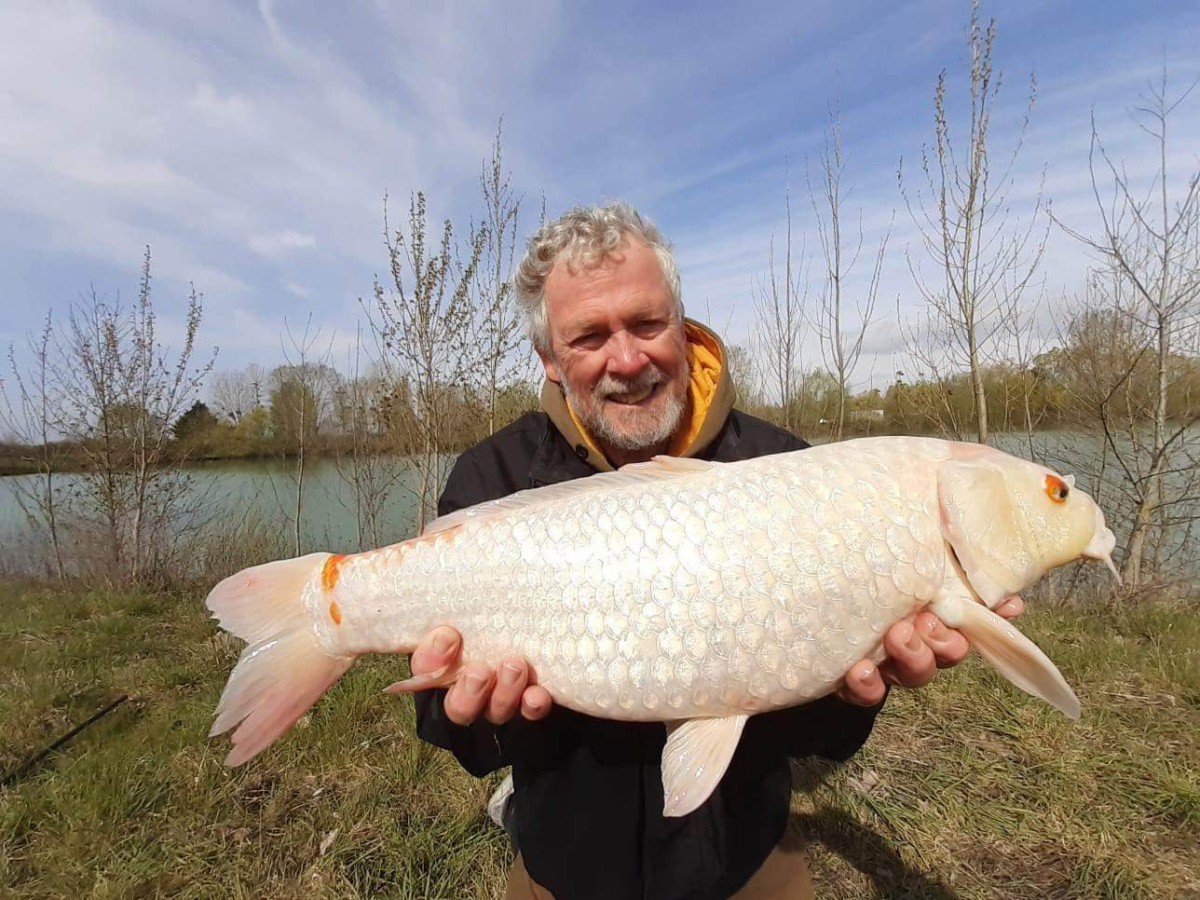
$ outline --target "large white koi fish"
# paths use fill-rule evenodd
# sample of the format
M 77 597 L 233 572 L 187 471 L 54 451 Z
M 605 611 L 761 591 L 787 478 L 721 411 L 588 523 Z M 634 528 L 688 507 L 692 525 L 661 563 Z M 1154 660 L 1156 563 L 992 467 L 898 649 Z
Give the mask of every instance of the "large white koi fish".
M 496 664 L 507 655 L 524 656 L 555 702 L 597 717 L 665 722 L 669 733 L 662 764 L 666 815 L 684 815 L 706 800 L 728 766 L 748 715 L 810 701 L 834 691 L 856 660 L 883 658 L 882 639 L 891 624 L 924 607 L 964 633 L 976 649 L 1014 684 L 1076 718 L 1080 703 L 1050 659 L 991 608 L 1061 565 L 1085 556 L 1111 563 L 1114 538 L 1095 502 L 1055 472 L 986 447 L 919 438 L 864 438 L 731 464 L 666 457 L 465 509 L 432 523 L 420 538 L 352 556 L 317 553 L 249 568 L 218 583 L 206 601 L 222 626 L 248 643 L 222 695 L 212 734 L 233 731 L 229 765 L 242 764 L 284 734 L 363 653 L 410 653 L 430 628 L 450 624 L 463 635 L 463 660 Z M 451 684 L 457 669 L 411 679 L 393 688 L 414 690 Z

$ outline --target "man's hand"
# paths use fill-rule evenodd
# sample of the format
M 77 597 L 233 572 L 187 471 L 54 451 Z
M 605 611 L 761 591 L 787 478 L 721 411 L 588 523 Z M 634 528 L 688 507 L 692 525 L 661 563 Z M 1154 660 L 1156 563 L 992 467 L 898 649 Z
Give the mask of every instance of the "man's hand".
M 847 674 L 844 685 L 837 692 L 837 696 L 848 702 L 863 706 L 874 706 L 883 700 L 886 692 L 885 683 L 918 689 L 935 678 L 937 669 L 955 666 L 965 658 L 970 646 L 961 633 L 946 626 L 931 612 L 924 611 L 914 617 L 909 616 L 893 625 L 884 636 L 887 657 L 878 668 L 869 660 L 862 660 L 854 665 Z M 1007 597 L 994 611 L 1008 620 L 1020 614 L 1025 610 L 1020 596 Z
M 528 720 L 538 720 L 549 714 L 552 704 L 551 696 L 544 688 L 532 683 L 532 673 L 527 661 L 521 658 L 512 657 L 502 660 L 498 671 L 477 663 L 469 664 L 463 669 L 445 697 L 444 708 L 447 718 L 461 726 L 469 725 L 482 714 L 492 723 L 501 724 L 510 720 L 519 712 Z M 461 636 L 453 627 L 442 626 L 432 630 L 422 639 L 411 659 L 411 670 L 414 676 L 427 674 L 446 668 L 457 667 L 462 645 Z

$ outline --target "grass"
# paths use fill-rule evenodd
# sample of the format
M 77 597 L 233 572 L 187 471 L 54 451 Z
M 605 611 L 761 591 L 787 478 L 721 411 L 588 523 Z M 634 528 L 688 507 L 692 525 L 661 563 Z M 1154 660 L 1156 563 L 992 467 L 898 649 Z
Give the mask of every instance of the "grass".
M 132 698 L 0 794 L 0 882 L 5 896 L 345 897 L 349 896 L 494 897 L 508 866 L 507 840 L 483 818 L 488 786 L 459 771 L 451 758 L 413 738 L 412 705 L 379 694 L 400 670 L 395 660 L 365 660 L 261 763 L 231 772 L 221 762 L 228 742 L 206 738 L 215 702 L 239 648 L 208 621 L 196 594 L 149 595 L 88 592 L 68 593 L 27 583 L 0 588 L 0 771 L 8 771 L 122 693 Z
M 0 772 L 6 773 L 123 693 L 131 698 L 0 792 L 0 885 L 5 896 L 499 897 L 510 856 L 505 836 L 484 817 L 483 806 L 497 778 L 480 782 L 462 773 L 449 756 L 413 738 L 411 703 L 379 694 L 403 669 L 396 660 L 366 659 L 290 735 L 251 764 L 233 772 L 222 765 L 226 742 L 206 739 L 212 711 L 239 647 L 205 618 L 198 591 L 155 595 L 56 588 L 12 580 L 0 583 Z M 1163 602 L 1129 609 L 1033 611 L 1021 625 L 1057 662 L 1084 700 L 1084 718 L 1074 725 L 971 660 L 920 692 L 895 691 L 867 747 L 845 766 L 798 765 L 792 836 L 809 844 L 822 897 L 1200 897 L 1200 608 Z
M 1019 693 L 974 658 L 920 692 L 894 691 L 867 747 L 847 765 L 835 769 L 809 764 L 796 773 L 811 789 L 798 795 L 796 830 L 811 842 L 819 882 L 837 885 L 834 896 L 1126 898 L 1200 896 L 1200 608 L 1183 603 L 1161 603 L 1130 608 L 1033 610 L 1019 626 L 1053 658 L 1080 695 L 1085 713 L 1077 724 Z

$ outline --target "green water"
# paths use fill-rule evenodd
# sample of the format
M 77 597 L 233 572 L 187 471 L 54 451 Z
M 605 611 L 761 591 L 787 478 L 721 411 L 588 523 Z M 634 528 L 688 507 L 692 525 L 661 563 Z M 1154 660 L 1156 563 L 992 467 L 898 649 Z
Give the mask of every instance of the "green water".
M 298 484 L 294 461 L 244 461 L 238 460 L 186 468 L 188 502 L 197 517 L 215 526 L 250 522 L 278 532 L 288 548 L 293 548 Z M 301 552 L 320 550 L 351 553 L 371 545 L 365 523 L 361 524 L 350 476 L 331 460 L 321 459 L 306 464 L 301 492 L 300 519 Z M 385 494 L 378 532 L 382 545 L 413 536 L 417 518 L 416 477 L 411 467 L 397 461 L 397 477 Z M 20 493 L 37 487 L 37 476 L 12 476 L 0 479 L 0 539 L 8 546 L 20 545 L 31 531 L 20 501 Z M 68 495 L 80 485 L 78 475 L 56 475 L 56 490 Z
M 415 534 L 417 517 L 416 474 L 403 460 L 392 463 L 396 477 L 384 495 L 376 541 L 364 530 L 349 475 L 330 459 L 311 462 L 305 470 L 300 520 L 300 552 L 319 550 L 351 552 L 401 540 Z M 200 516 L 213 523 L 258 522 L 279 535 L 289 551 L 294 545 L 297 482 L 293 461 L 238 461 L 188 468 L 189 493 Z M 1098 435 L 1069 432 L 1043 432 L 1032 436 L 1032 457 L 1064 474 L 1076 473 L 1079 487 L 1096 495 L 1094 472 L 1101 446 Z M 1191 534 L 1191 518 L 1200 519 L 1200 507 L 1195 488 L 1189 486 L 1193 473 L 1185 468 L 1167 476 L 1167 497 L 1184 500 L 1173 504 L 1170 511 L 1177 523 L 1170 527 L 1165 544 L 1175 563 L 1192 572 L 1200 570 L 1200 549 Z M 33 534 L 18 501 L 19 491 L 36 486 L 36 476 L 0 477 L 0 545 L 9 550 L 27 546 Z M 1116 477 L 1101 490 L 1101 505 L 1122 546 L 1132 514 L 1131 498 L 1119 490 Z M 1029 458 L 1031 451 L 1026 434 L 997 435 L 996 445 L 1009 452 Z M 1195 458 L 1200 455 L 1200 428 L 1192 428 L 1182 442 Z M 70 491 L 77 482 L 77 476 L 57 476 L 60 490 Z M 2 562 L 8 569 L 21 569 L 12 552 Z

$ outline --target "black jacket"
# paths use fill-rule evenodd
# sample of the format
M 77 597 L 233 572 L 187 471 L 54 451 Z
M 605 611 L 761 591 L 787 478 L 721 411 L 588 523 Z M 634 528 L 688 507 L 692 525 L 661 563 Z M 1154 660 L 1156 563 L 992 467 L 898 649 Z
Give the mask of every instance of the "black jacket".
M 516 793 L 515 826 L 518 844 L 531 877 L 561 900 L 576 898 L 719 898 L 733 893 L 746 882 L 780 840 L 788 820 L 791 782 L 788 758 L 815 755 L 842 761 L 857 751 L 870 733 L 878 708 L 864 709 L 829 697 L 795 708 L 751 716 L 730 766 L 717 790 L 697 811 L 680 818 L 664 818 L 660 760 L 666 733 L 662 724 L 600 720 L 557 705 L 545 720 L 531 723 L 519 717 L 498 728 L 481 719 L 465 729 L 444 718 L 441 690 L 417 695 L 417 728 L 420 738 L 452 751 L 467 771 L 479 776 L 511 764 Z M 583 460 L 587 448 L 573 448 L 543 412 L 529 413 L 458 458 L 439 503 L 440 515 L 524 489 L 590 476 L 595 470 Z M 695 458 L 735 461 L 809 446 L 789 433 L 734 409 L 715 438 Z

